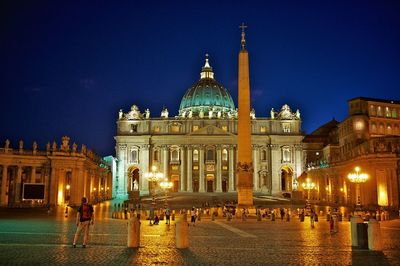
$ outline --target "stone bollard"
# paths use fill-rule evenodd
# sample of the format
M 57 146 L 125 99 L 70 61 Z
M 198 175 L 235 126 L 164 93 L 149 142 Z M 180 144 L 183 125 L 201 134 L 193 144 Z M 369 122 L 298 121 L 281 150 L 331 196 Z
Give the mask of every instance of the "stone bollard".
M 384 214 L 385 212 L 385 220 L 389 220 L 390 219 L 389 215 L 389 211 L 385 211 Z
M 274 211 L 271 215 L 271 221 L 275 221 L 275 214 Z
M 357 225 L 359 223 L 363 223 L 363 219 L 362 218 L 358 216 L 353 216 L 355 217 L 351 217 L 350 221 L 351 231 L 351 239 L 352 245 L 353 247 L 357 247 L 358 245 Z
M 135 217 L 132 217 L 128 222 L 128 231 L 127 246 L 132 248 L 136 248 L 139 247 L 140 241 L 140 224 L 139 220 Z
M 261 213 L 258 211 L 257 214 L 257 221 L 262 221 Z
M 215 216 L 214 212 L 212 212 L 211 217 L 211 221 L 214 221 L 215 220 Z
M 334 215 L 331 215 L 329 222 L 330 228 L 330 233 L 337 233 L 338 231 L 338 216 L 336 214 L 332 214 Z
M 374 219 L 370 219 L 368 223 L 368 246 L 369 250 L 380 250 L 381 246 L 380 235 L 380 223 Z
M 176 248 L 181 249 L 187 248 L 189 247 L 188 232 L 188 224 L 186 220 L 187 219 L 181 219 L 175 223 L 176 231 Z M 186 217 L 185 214 L 184 217 Z
M 381 221 L 385 221 L 385 215 L 383 211 L 381 213 Z
M 290 222 L 290 215 L 288 212 L 286 215 L 286 221 L 289 222 Z
M 198 212 L 198 218 L 197 216 L 198 221 L 201 221 L 201 211 Z
M 175 210 L 173 210 L 172 213 L 172 218 L 171 216 L 172 221 L 175 221 Z

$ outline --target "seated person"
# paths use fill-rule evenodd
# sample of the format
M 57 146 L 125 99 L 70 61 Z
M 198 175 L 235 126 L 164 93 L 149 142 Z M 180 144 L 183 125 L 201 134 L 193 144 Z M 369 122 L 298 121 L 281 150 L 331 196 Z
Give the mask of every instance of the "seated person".
M 158 225 L 159 223 L 159 218 L 157 214 L 154 219 L 154 225 Z

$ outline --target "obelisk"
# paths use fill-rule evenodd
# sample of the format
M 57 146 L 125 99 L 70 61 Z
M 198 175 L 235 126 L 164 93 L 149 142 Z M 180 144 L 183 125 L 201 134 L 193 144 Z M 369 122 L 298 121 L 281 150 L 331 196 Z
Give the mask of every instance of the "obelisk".
M 241 36 L 241 49 L 239 53 L 238 74 L 238 133 L 237 137 L 238 147 L 238 160 L 237 167 L 238 189 L 238 205 L 241 207 L 248 207 L 253 205 L 253 173 L 252 158 L 251 135 L 250 104 L 250 93 L 249 70 L 249 64 L 248 53 L 245 47 L 246 42 L 245 39 L 245 29 L 246 27 L 243 22 L 240 28 L 242 29 Z

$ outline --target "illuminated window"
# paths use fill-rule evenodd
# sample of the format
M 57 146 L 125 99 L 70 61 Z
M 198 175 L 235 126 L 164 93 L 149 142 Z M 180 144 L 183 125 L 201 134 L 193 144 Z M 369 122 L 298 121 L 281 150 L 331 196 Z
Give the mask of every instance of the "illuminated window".
M 383 116 L 382 113 L 382 108 L 383 107 L 379 106 L 377 108 L 377 116 L 381 116 L 379 117 Z
M 161 127 L 158 126 L 154 127 L 154 132 L 160 132 L 160 128 Z
M 139 158 L 138 153 L 138 148 L 132 148 L 131 151 L 130 156 L 131 154 L 130 159 L 130 163 L 137 164 L 138 164 L 139 159 L 138 156 Z
M 198 166 L 196 164 L 194 167 L 193 165 L 193 170 L 198 170 Z
M 283 132 L 287 133 L 290 133 L 291 132 L 290 123 L 284 123 L 282 124 Z
M 226 149 L 223 149 L 222 152 L 222 159 L 223 161 L 227 161 L 228 159 L 228 153 Z
M 285 162 L 290 162 L 291 160 L 291 152 L 289 147 L 282 147 L 282 161 Z
M 392 128 L 390 124 L 388 124 L 387 127 L 386 133 L 390 135 L 392 134 Z
M 266 127 L 265 126 L 261 126 L 260 128 L 260 132 L 263 133 L 267 132 L 266 131 Z
M 371 105 L 370 108 L 370 115 L 372 116 L 376 116 L 376 110 L 374 105 Z
M 173 150 L 171 150 L 171 161 L 179 161 L 179 151 L 175 149 Z
M 360 130 L 364 129 L 364 125 L 363 121 L 356 121 L 355 124 L 355 128 L 356 130 Z
M 199 159 L 199 157 L 198 159 L 199 155 L 198 150 L 193 150 L 193 161 L 197 162 Z
M 392 110 L 392 118 L 397 118 L 398 116 L 397 115 L 397 111 L 394 107 Z
M 226 132 L 228 131 L 228 127 L 226 126 L 222 126 L 222 130 Z
M 198 130 L 199 128 L 199 126 L 198 125 L 194 125 L 193 128 L 192 132 L 193 130 L 193 132 Z
M 384 125 L 381 123 L 379 126 L 379 134 L 384 134 Z
M 228 170 L 228 166 L 224 165 L 222 168 L 224 171 Z
M 375 123 L 372 123 L 371 128 L 371 133 L 377 133 L 377 128 Z
M 387 108 L 386 106 L 385 111 L 385 116 L 387 117 L 391 117 L 391 112 L 388 106 Z

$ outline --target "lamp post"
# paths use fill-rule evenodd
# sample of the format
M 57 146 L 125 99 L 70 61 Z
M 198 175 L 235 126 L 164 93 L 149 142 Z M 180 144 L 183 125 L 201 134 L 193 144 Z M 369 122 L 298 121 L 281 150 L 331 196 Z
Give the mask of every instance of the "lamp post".
M 151 183 L 151 187 L 150 191 L 152 196 L 152 204 L 154 208 L 156 204 L 155 197 L 155 191 L 157 183 L 157 181 L 163 178 L 164 176 L 164 174 L 160 172 L 157 172 L 157 167 L 153 165 L 151 169 L 153 171 L 145 173 L 144 174 L 145 178 L 147 178 Z
M 314 189 L 315 187 L 315 183 L 311 182 L 310 178 L 307 178 L 305 184 L 303 181 L 302 186 L 305 191 L 306 189 L 308 193 L 307 194 L 307 201 L 309 200 L 310 196 L 310 190 Z
M 360 184 L 366 182 L 369 176 L 365 173 L 361 173 L 360 170 L 361 170 L 359 166 L 355 167 L 355 172 L 352 172 L 348 174 L 348 178 L 350 181 L 351 182 L 356 184 L 356 197 L 357 201 L 356 205 L 356 209 L 361 209 L 361 205 L 360 188 Z
M 165 193 L 164 207 L 167 207 L 167 197 L 168 189 L 172 188 L 173 184 L 173 183 L 166 178 L 165 177 L 164 181 L 160 182 L 160 186 L 164 189 Z

